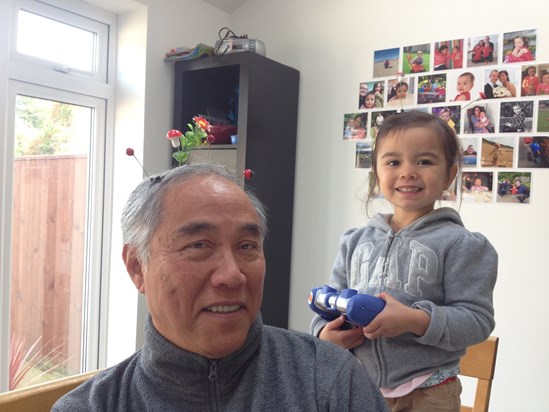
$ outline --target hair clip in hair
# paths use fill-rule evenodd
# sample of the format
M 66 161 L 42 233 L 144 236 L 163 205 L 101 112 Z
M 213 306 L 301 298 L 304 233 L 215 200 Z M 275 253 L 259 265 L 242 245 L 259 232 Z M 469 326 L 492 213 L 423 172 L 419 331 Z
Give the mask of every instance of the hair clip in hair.
M 162 178 L 163 177 L 159 175 L 154 177 L 151 177 L 147 172 L 139 160 L 135 155 L 134 153 L 134 149 L 130 147 L 126 149 L 126 154 L 135 158 L 135 159 L 141 167 L 145 174 L 149 179 L 150 181 L 155 183 L 159 182 Z
M 246 180 L 250 180 L 254 178 L 254 172 L 250 169 L 245 169 L 242 174 Z

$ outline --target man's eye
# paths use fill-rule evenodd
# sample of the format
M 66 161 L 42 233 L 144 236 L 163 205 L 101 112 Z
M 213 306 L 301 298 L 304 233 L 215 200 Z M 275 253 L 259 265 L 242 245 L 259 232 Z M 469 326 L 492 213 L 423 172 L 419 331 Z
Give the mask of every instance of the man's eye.
M 258 248 L 257 244 L 253 242 L 247 242 L 240 245 L 240 248 L 246 250 L 254 250 Z

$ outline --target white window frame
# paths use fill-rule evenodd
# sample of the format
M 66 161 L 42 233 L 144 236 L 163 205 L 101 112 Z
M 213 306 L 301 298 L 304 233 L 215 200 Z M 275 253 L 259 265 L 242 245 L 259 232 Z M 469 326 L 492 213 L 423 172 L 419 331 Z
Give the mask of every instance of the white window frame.
M 69 76 L 106 83 L 108 79 L 107 72 L 108 67 L 109 49 L 109 25 L 93 18 L 85 17 L 81 14 L 64 9 L 54 4 L 47 4 L 43 2 L 35 0 L 18 0 L 14 2 L 12 10 L 12 20 L 13 24 L 11 28 L 10 60 L 24 64 L 42 68 L 59 72 Z M 94 66 L 92 70 L 86 71 L 64 66 L 59 62 L 50 61 L 36 57 L 17 52 L 17 42 L 18 16 L 20 9 L 32 13 L 79 28 L 95 33 L 96 37 L 94 59 Z
M 2 229 L 0 237 L 0 334 L 0 392 L 8 388 L 9 345 L 10 291 L 11 265 L 11 225 L 13 197 L 13 188 L 15 97 L 19 94 L 83 105 L 94 109 L 95 114 L 94 147 L 90 149 L 88 174 L 90 189 L 95 196 L 88 199 L 88 227 L 86 242 L 88 250 L 86 268 L 88 279 L 84 284 L 83 330 L 87 331 L 87 338 L 83 339 L 82 356 L 82 371 L 105 367 L 107 356 L 107 316 L 110 264 L 110 250 L 112 226 L 112 172 L 114 168 L 114 64 L 103 63 L 105 67 L 104 79 L 100 80 L 96 76 L 70 71 L 66 73 L 56 71 L 39 59 L 22 57 L 12 53 L 17 41 L 12 38 L 8 44 L 0 45 L 0 78 L 0 115 L 5 121 L 0 129 L 0 223 Z M 70 12 L 64 16 L 78 16 L 78 21 L 85 15 L 108 26 L 105 55 L 110 61 L 115 62 L 116 26 L 116 16 L 79 0 L 12 0 L 12 4 L 0 3 L 0 36 L 16 33 L 17 15 L 14 10 L 33 3 L 40 8 L 51 6 L 55 14 L 64 7 Z

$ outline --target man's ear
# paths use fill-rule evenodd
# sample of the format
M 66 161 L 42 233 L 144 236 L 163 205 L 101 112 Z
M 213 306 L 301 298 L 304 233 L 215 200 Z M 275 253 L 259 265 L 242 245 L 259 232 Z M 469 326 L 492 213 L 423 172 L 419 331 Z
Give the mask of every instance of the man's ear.
M 457 174 L 458 170 L 458 166 L 454 164 L 451 168 L 448 174 L 448 179 L 446 183 L 446 189 L 448 189 L 450 185 L 451 185 Z
M 134 284 L 140 293 L 145 293 L 144 277 L 142 268 L 142 264 L 138 257 L 136 252 L 135 247 L 125 244 L 123 247 L 122 255 L 124 263 L 129 274 Z

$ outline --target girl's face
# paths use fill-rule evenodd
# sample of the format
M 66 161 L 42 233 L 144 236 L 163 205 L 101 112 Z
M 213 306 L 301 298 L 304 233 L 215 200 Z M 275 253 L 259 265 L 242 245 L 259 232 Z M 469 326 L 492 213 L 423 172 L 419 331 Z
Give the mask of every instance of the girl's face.
M 375 171 L 379 188 L 386 199 L 393 205 L 395 218 L 402 223 L 409 223 L 433 210 L 435 201 L 441 198 L 442 193 L 452 181 L 457 171 L 457 167 L 453 166 L 449 176 L 447 172 L 447 165 L 443 150 L 441 139 L 431 128 L 417 127 L 390 134 L 380 140 L 376 155 L 377 166 Z
M 464 77 L 459 77 L 457 81 L 457 91 L 461 93 L 470 91 L 473 86 L 473 84 L 469 76 L 462 76 Z
M 549 74 L 544 74 L 542 77 L 542 82 L 545 84 L 549 84 Z
M 498 76 L 500 81 L 502 82 L 506 82 L 508 80 L 508 76 L 503 72 L 500 72 Z
M 406 98 L 408 89 L 408 87 L 404 85 L 402 85 L 398 87 L 396 91 L 396 98 L 398 99 L 402 99 Z
M 375 102 L 375 95 L 373 94 L 368 94 L 365 99 L 365 107 L 368 108 L 374 108 Z
M 450 119 L 450 113 L 448 111 L 444 111 L 439 114 L 439 117 L 446 122 L 448 122 Z
M 523 47 L 524 43 L 523 39 L 520 37 L 518 37 L 514 39 L 514 46 L 518 48 L 519 48 Z
M 478 117 L 480 112 L 480 108 L 479 107 L 475 107 L 474 110 L 474 114 Z
M 513 111 L 515 114 L 519 114 L 522 110 L 520 106 L 516 105 L 518 106 L 513 106 Z
M 477 186 L 481 186 L 482 184 L 482 183 L 481 179 L 477 178 L 476 180 L 475 178 L 474 185 Z
M 382 90 L 382 85 L 378 83 L 375 86 L 375 87 L 374 91 L 378 93 L 380 93 Z
M 528 75 L 531 76 L 535 76 L 536 72 L 535 68 L 529 68 L 527 71 Z

